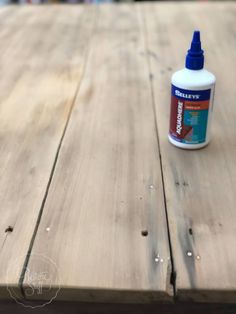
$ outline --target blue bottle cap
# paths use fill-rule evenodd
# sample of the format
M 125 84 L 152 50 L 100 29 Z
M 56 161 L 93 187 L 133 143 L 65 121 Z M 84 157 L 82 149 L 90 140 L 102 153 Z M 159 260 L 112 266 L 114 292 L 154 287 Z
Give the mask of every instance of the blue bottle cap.
M 189 49 L 187 53 L 185 67 L 188 69 L 195 70 L 199 70 L 203 68 L 204 66 L 204 54 L 203 56 L 204 51 L 201 49 L 200 32 L 201 31 L 194 31 L 192 40 L 191 44 L 191 48 Z

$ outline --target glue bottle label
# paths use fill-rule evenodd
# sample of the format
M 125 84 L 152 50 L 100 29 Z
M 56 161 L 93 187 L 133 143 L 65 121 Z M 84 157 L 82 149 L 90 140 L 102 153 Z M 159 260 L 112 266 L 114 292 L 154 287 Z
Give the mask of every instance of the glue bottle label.
M 170 129 L 169 133 L 172 138 L 176 141 L 183 143 L 190 144 L 197 144 L 205 142 L 206 136 L 208 117 L 209 107 L 210 103 L 211 89 L 203 90 L 195 91 L 197 90 L 188 90 L 182 89 L 172 85 L 171 109 L 170 122 Z

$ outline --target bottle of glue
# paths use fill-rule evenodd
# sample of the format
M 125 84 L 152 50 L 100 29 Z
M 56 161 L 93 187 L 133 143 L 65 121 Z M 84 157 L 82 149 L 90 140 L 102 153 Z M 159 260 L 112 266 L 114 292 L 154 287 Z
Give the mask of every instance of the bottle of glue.
M 197 149 L 206 146 L 210 140 L 210 126 L 213 107 L 214 90 L 216 78 L 213 74 L 204 69 L 204 59 L 203 50 L 201 49 L 200 32 L 198 31 L 194 31 L 191 46 L 187 53 L 186 59 L 185 68 L 174 73 L 172 77 L 171 102 L 169 140 L 175 146 L 186 149 Z

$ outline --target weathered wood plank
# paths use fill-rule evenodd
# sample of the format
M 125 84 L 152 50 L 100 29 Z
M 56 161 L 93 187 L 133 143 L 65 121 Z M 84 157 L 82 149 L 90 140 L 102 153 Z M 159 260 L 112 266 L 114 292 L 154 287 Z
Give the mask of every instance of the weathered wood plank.
M 159 155 L 155 126 L 148 69 L 144 53 L 144 38 L 141 17 L 134 6 L 127 5 L 99 7 L 99 18 L 91 46 L 86 70 L 62 146 L 31 255 L 28 266 L 32 273 L 48 272 L 47 265 L 40 259 L 31 259 L 36 254 L 45 255 L 55 262 L 59 270 L 59 277 L 48 276 L 44 282 L 44 287 L 62 285 L 57 299 L 116 302 L 142 302 L 158 300 L 170 300 L 170 259 Z M 30 280 L 25 279 L 23 288 L 27 289 Z M 140 234 L 147 229 L 147 237 Z
M 153 88 L 155 98 L 159 137 L 160 143 L 169 221 L 174 260 L 177 276 L 176 284 L 177 296 L 181 299 L 193 299 L 198 301 L 235 302 L 236 298 L 236 252 L 234 248 L 235 244 L 236 224 L 236 198 L 235 194 L 236 178 L 236 130 L 235 126 L 236 116 L 236 108 L 235 104 L 236 92 L 235 88 L 236 74 L 235 52 L 236 46 L 235 38 L 236 24 L 236 3 L 191 4 L 181 3 L 177 5 L 169 3 L 156 6 L 151 4 L 144 8 L 148 42 L 149 58 L 153 75 Z M 217 82 L 212 142 L 207 148 L 197 151 L 186 151 L 175 148 L 168 143 L 167 138 L 169 119 L 170 87 L 170 78 L 173 71 L 183 67 L 186 50 L 188 47 L 192 32 L 197 27 L 202 31 L 202 40 L 206 53 L 206 67 L 216 74 Z
M 50 8 L 46 7 L 29 7 L 8 9 L 9 15 L 2 20 L 0 33 L 1 41 L 0 51 L 1 55 L 0 62 L 0 173 L 0 279 L 0 297 L 10 297 L 6 289 L 6 285 L 17 287 L 39 214 L 58 148 L 83 72 L 88 42 L 93 26 L 94 9 L 81 7 L 55 7 Z M 13 231 L 5 232 L 8 226 L 12 227 Z

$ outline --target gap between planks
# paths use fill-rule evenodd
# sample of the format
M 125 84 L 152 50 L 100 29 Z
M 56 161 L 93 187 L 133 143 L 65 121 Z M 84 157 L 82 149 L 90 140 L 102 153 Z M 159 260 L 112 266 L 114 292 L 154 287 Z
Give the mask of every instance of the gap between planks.
M 171 242 L 170 229 L 169 225 L 168 212 L 166 198 L 165 185 L 163 167 L 161 149 L 157 120 L 157 114 L 154 93 L 153 74 L 151 69 L 150 54 L 148 53 L 149 49 L 147 34 L 148 31 L 147 26 L 146 20 L 146 16 L 144 12 L 139 5 L 138 7 L 141 14 L 144 33 L 144 41 L 146 52 L 146 58 L 148 67 L 150 84 L 151 91 L 152 105 L 153 112 L 155 123 L 155 128 L 156 132 L 157 142 L 159 153 L 160 166 L 161 172 L 161 176 L 163 191 L 165 210 L 166 219 L 168 236 L 169 247 L 170 251 L 171 265 L 170 283 L 173 287 L 173 289 L 174 299 L 176 296 L 176 272 L 174 264 L 174 260 L 172 246 Z

